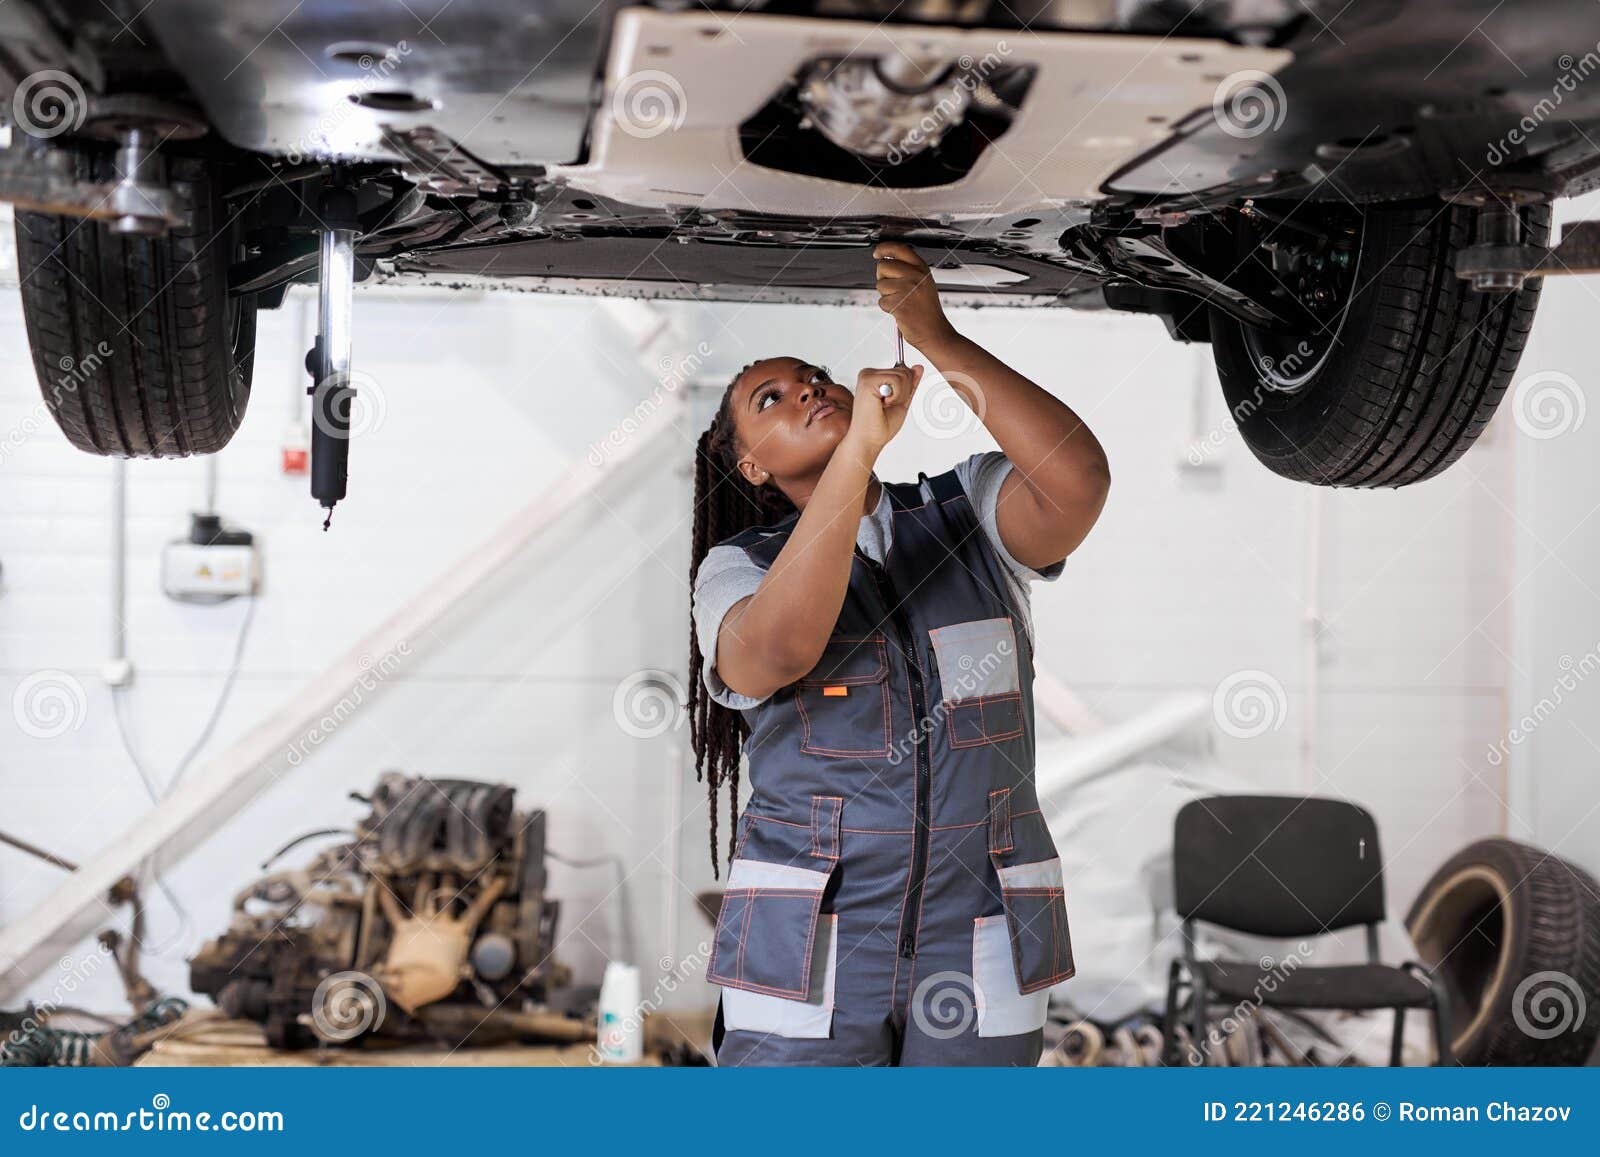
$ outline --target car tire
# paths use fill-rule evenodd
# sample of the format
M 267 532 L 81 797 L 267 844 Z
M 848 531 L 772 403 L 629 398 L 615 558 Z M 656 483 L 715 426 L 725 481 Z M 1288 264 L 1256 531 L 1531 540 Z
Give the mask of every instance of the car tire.
M 1432 478 L 1455 462 L 1483 432 L 1508 387 L 1531 328 L 1539 293 L 1539 278 L 1512 293 L 1478 293 L 1454 273 L 1457 253 L 1473 243 L 1477 209 L 1461 205 L 1435 203 L 1414 207 L 1373 207 L 1362 212 L 1352 285 L 1333 325 L 1312 343 L 1273 338 L 1279 359 L 1262 354 L 1262 333 L 1219 311 L 1211 310 L 1211 336 L 1221 388 L 1243 439 L 1260 461 L 1283 477 L 1313 484 L 1346 487 L 1399 487 Z M 1548 239 L 1549 207 L 1531 206 L 1522 210 L 1525 240 L 1541 245 Z
M 169 159 L 169 182 L 182 207 L 183 222 L 160 237 L 121 236 L 99 221 L 31 212 L 16 212 L 15 225 L 23 312 L 36 371 L 47 407 L 70 442 L 82 451 L 118 457 L 177 457 L 215 452 L 227 444 L 239 426 L 249 396 L 255 340 L 256 304 L 253 297 L 228 297 L 228 268 L 234 254 L 233 235 L 206 161 L 188 156 Z M 74 151 L 79 178 L 105 182 L 114 176 L 109 152 Z
M 1600 886 L 1592 876 L 1562 858 L 1505 838 L 1476 840 L 1449 859 L 1422 888 L 1405 919 L 1420 960 L 1430 968 L 1448 995 L 1455 1060 L 1465 1065 L 1582 1065 L 1600 1036 Z

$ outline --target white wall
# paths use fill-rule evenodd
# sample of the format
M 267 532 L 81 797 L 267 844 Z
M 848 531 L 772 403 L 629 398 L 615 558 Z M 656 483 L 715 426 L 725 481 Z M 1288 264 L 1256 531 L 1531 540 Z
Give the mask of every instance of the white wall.
M 1504 422 L 1444 479 L 1398 493 L 1313 492 L 1268 475 L 1228 429 L 1203 348 L 1174 345 L 1150 318 L 988 310 L 958 314 L 956 324 L 1077 406 L 1109 449 L 1115 482 L 1102 522 L 1056 584 L 1035 587 L 1039 663 L 1071 682 L 1107 719 L 1121 718 L 1177 688 L 1211 689 L 1238 672 L 1284 689 L 1285 709 L 1258 738 L 1217 737 L 1218 754 L 1267 790 L 1347 794 L 1376 812 L 1391 867 L 1390 904 L 1397 916 L 1435 865 L 1468 839 L 1502 830 L 1502 787 L 1480 756 L 1506 726 L 1511 453 Z M 271 850 L 300 830 L 355 818 L 346 791 L 369 787 L 381 769 L 505 780 L 551 811 L 551 845 L 569 855 L 619 854 L 626 863 L 641 964 L 689 954 L 707 932 L 691 895 L 708 884 L 703 789 L 684 770 L 685 729 L 637 740 L 616 726 L 611 699 L 620 679 L 646 668 L 685 674 L 689 452 L 717 391 L 703 395 L 660 483 L 592 513 L 593 534 L 556 558 L 537 548 L 426 639 L 360 715 L 169 876 L 189 923 L 153 896 L 153 939 L 171 931 L 174 947 L 148 965 L 158 986 L 185 990 L 184 954 L 223 927 L 229 897 Z M 385 419 L 353 446 L 351 495 L 325 536 L 302 479 L 279 476 L 276 458 L 306 339 L 292 310 L 263 317 L 256 397 L 242 432 L 221 457 L 223 514 L 260 535 L 268 576 L 240 678 L 208 753 L 219 750 L 498 524 L 659 386 L 597 302 L 513 295 L 360 302 L 356 360 L 382 390 Z M 81 725 L 52 740 L 30 739 L 0 711 L 0 826 L 76 860 L 89 856 L 148 807 L 119 741 L 98 667 L 109 647 L 108 463 L 71 452 L 54 428 L 43 428 L 0 460 L 0 697 L 40 670 L 65 669 L 86 691 Z M 129 697 L 136 747 L 159 777 L 169 772 L 214 701 L 243 607 L 178 607 L 157 590 L 157 550 L 182 532 L 200 491 L 199 463 L 132 464 L 128 644 L 138 673 Z M 706 341 L 705 379 L 718 385 L 753 357 L 792 351 L 827 363 L 847 382 L 860 366 L 891 361 L 892 327 L 877 311 L 765 306 L 662 306 L 681 325 L 683 354 Z M 553 867 L 553 891 L 565 900 L 561 954 L 591 981 L 615 946 L 607 874 Z M 0 307 L 0 431 L 26 428 L 37 398 L 13 292 Z M 936 471 L 991 443 L 982 431 L 940 440 L 909 426 L 878 470 L 885 480 Z M 12 920 L 48 895 L 58 871 L 0 846 L 0 921 Z M 116 1007 L 116 984 L 103 974 L 80 1002 Z M 1321 662 L 1312 662 L 1311 600 L 1323 622 Z M 42 976 L 24 991 L 43 1000 L 57 978 Z M 685 814 L 678 852 L 670 816 Z M 1196 452 L 1209 468 L 1180 467 Z
M 378 421 L 353 447 L 350 495 L 325 535 L 305 480 L 277 472 L 291 398 L 304 389 L 299 308 L 264 315 L 253 403 L 241 432 L 221 456 L 220 509 L 229 520 L 259 535 L 266 579 L 238 681 L 207 754 L 223 748 L 553 481 L 654 384 L 605 313 L 586 301 L 447 295 L 422 302 L 361 299 L 356 350 Z M 550 809 L 550 846 L 570 857 L 623 856 L 641 944 L 662 943 L 659 850 L 666 796 L 678 771 L 672 742 L 636 740 L 613 722 L 612 691 L 627 674 L 649 667 L 680 667 L 687 559 L 685 474 L 670 471 L 658 486 L 589 510 L 590 533 L 554 564 L 533 548 L 483 597 L 410 644 L 403 664 L 359 713 L 169 877 L 187 919 L 153 893 L 151 940 L 175 947 L 148 967 L 158 986 L 186 988 L 185 954 L 225 926 L 230 898 L 269 853 L 300 830 L 352 821 L 362 810 L 345 793 L 369 789 L 382 769 L 501 780 L 518 785 L 520 803 Z M 9 707 L 23 682 L 39 671 L 64 671 L 87 701 L 68 732 L 45 740 L 24 733 L 9 710 L 0 716 L 0 826 L 72 860 L 86 859 L 150 806 L 117 736 L 109 691 L 98 677 L 110 644 L 109 462 L 72 452 L 51 425 L 30 434 L 36 395 L 14 291 L 0 314 L 0 429 L 22 432 L 1 466 L 4 589 L 0 599 L 0 693 Z M 201 493 L 199 462 L 135 462 L 129 469 L 129 603 L 125 636 L 136 674 L 126 700 L 136 752 L 163 782 L 194 739 L 220 688 L 245 606 L 179 606 L 159 593 L 159 548 L 182 533 Z M 563 958 L 591 978 L 616 946 L 609 870 L 555 866 L 551 888 L 565 900 Z M 45 897 L 61 873 L 8 848 L 0 848 L 0 921 L 14 918 Z M 103 972 L 92 998 L 115 1007 L 115 982 Z M 29 992 L 42 999 L 55 980 L 44 976 Z
M 1493 754 L 1511 769 L 1514 833 L 1600 874 L 1600 573 L 1600 381 L 1593 336 L 1600 309 L 1600 276 L 1546 278 L 1535 334 L 1518 372 L 1519 392 L 1506 402 L 1527 432 L 1517 439 L 1517 485 L 1510 503 L 1515 522 L 1511 605 L 1516 625 L 1510 720 Z M 1558 205 L 1558 221 L 1600 217 L 1600 193 Z

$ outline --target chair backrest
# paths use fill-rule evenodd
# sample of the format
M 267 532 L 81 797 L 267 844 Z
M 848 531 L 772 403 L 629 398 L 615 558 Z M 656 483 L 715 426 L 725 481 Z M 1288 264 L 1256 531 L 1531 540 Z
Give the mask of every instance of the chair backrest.
M 1317 935 L 1352 925 L 1382 922 L 1386 912 L 1376 824 L 1365 808 L 1345 801 L 1317 796 L 1208 796 L 1188 802 L 1177 814 L 1174 825 L 1174 873 L 1176 912 L 1182 919 L 1199 919 L 1245 933 L 1280 937 Z

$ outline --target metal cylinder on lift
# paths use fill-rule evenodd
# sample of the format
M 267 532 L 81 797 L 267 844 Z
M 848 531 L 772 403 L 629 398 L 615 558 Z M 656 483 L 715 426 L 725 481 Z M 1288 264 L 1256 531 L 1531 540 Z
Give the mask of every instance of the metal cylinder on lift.
M 356 225 L 354 193 L 343 188 L 331 188 L 324 192 L 318 211 L 326 226 L 320 235 L 318 337 L 312 353 L 313 401 L 310 466 L 312 496 L 329 511 L 346 495 L 350 432 L 350 415 L 355 393 L 351 380 Z

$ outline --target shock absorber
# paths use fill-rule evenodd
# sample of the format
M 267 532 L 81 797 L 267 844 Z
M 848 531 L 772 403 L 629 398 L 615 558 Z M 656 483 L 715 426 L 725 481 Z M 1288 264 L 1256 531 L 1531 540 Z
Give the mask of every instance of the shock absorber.
M 318 210 L 323 226 L 320 236 L 318 336 L 306 360 L 313 382 L 308 391 L 312 398 L 313 421 L 310 442 L 310 492 L 327 512 L 323 527 L 328 530 L 334 505 L 346 497 L 351 415 L 355 392 L 350 380 L 355 262 L 354 245 L 358 230 L 355 193 L 346 187 L 332 186 L 322 192 Z

